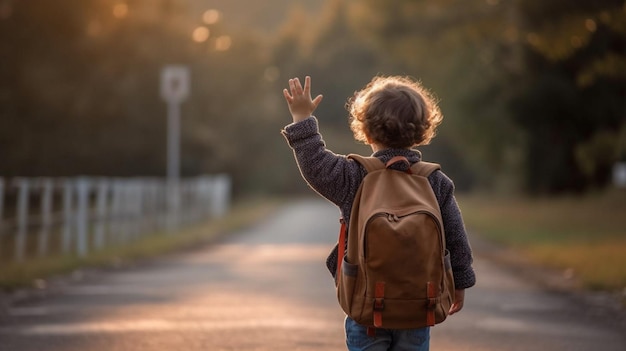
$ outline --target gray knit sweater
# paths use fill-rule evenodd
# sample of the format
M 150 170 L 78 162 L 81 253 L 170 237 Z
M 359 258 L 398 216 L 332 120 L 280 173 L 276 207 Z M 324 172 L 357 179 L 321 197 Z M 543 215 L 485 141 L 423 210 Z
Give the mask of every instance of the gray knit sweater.
M 338 155 L 327 149 L 319 131 L 316 118 L 312 116 L 303 121 L 288 125 L 281 131 L 288 143 L 293 150 L 297 163 L 302 175 L 310 187 L 322 196 L 338 206 L 344 219 L 348 224 L 353 201 L 359 186 L 366 174 L 366 169 L 357 162 L 342 155 Z M 454 197 L 454 184 L 442 171 L 436 171 L 428 177 L 429 181 L 439 202 L 446 236 L 446 248 L 450 251 L 451 263 L 454 275 L 455 289 L 465 289 L 475 285 L 475 275 L 472 266 L 472 254 L 459 208 Z M 411 164 L 419 162 L 421 157 L 419 153 L 413 150 L 403 149 L 387 149 L 373 154 L 385 163 L 393 157 L 399 155 L 407 157 Z M 337 245 L 326 260 L 328 269 L 334 275 L 337 264 Z

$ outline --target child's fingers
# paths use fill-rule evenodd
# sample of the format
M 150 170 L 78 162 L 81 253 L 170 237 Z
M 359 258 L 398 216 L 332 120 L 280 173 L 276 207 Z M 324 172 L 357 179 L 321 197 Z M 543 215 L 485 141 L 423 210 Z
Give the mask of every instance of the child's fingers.
M 319 95 L 312 101 L 315 108 L 317 108 L 317 107 L 320 103 L 322 101 L 323 97 L 322 95 Z
M 295 79 L 290 79 L 289 82 L 289 87 L 291 92 L 291 96 L 292 94 L 293 96 L 296 91 L 296 86 Z
M 450 315 L 452 315 L 460 311 L 463 307 L 463 302 L 456 302 L 450 307 L 449 314 Z
M 304 93 L 306 94 L 310 94 L 311 83 L 311 79 L 310 76 L 306 76 L 305 78 Z
M 292 102 L 293 98 L 292 97 L 287 89 L 283 89 L 283 94 L 288 103 Z
M 300 95 L 310 96 L 311 84 L 311 80 L 310 76 L 306 76 L 305 81 L 304 88 L 302 85 L 298 77 L 288 80 L 290 90 L 284 89 L 283 93 L 288 101 L 293 101 L 293 99 Z M 321 95 L 315 98 L 314 104 L 317 105 L 321 100 Z

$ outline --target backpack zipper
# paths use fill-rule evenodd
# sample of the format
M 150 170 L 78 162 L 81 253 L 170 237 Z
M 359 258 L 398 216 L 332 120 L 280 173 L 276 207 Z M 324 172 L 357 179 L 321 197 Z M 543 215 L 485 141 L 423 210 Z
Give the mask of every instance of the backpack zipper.
M 375 219 L 379 217 L 387 217 L 387 220 L 391 222 L 399 222 L 401 217 L 405 217 L 410 215 L 422 213 L 427 215 L 432 218 L 440 232 L 442 231 L 441 225 L 437 217 L 433 215 L 430 211 L 424 210 L 418 210 L 406 214 L 401 216 L 400 217 L 393 213 L 387 212 L 379 212 L 370 217 L 365 224 L 366 228 L 370 222 Z M 363 246 L 363 255 L 365 261 L 367 258 L 367 242 L 368 236 L 367 232 L 364 233 Z M 442 242 L 441 244 L 445 247 L 445 244 Z
M 379 217 L 387 217 L 387 218 L 390 222 L 393 215 L 393 214 L 386 212 L 378 212 L 369 218 L 367 222 L 365 224 L 365 228 L 367 228 L 370 222 Z M 367 249 L 368 233 L 366 232 L 364 233 L 363 244 L 363 248 L 362 246 L 364 260 L 368 259 L 367 258 Z

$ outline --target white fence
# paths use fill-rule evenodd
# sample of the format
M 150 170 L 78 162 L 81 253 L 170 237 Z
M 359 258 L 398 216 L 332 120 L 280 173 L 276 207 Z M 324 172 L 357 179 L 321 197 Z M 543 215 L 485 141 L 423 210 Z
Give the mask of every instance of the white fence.
M 163 233 L 173 234 L 181 227 L 226 214 L 229 207 L 230 197 L 230 178 L 224 175 L 182 179 L 177 187 L 168 186 L 164 179 L 150 178 L 93 178 L 85 177 L 58 179 L 48 178 L 28 178 L 0 179 L 0 261 L 12 261 L 22 262 L 32 257 L 70 254 L 85 257 L 90 253 L 112 245 L 123 245 L 142 236 Z

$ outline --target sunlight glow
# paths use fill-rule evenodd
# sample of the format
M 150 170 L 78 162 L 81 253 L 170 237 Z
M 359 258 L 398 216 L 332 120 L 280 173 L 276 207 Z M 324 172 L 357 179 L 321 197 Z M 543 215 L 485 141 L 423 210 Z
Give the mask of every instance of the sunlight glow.
M 204 12 L 203 17 L 204 24 L 205 23 L 210 25 L 218 22 L 221 16 L 220 12 L 218 10 L 212 9 Z
M 194 41 L 199 43 L 204 42 L 209 38 L 210 34 L 210 32 L 208 28 L 201 26 L 195 29 L 192 34 L 192 37 Z
M 128 14 L 128 5 L 125 3 L 119 3 L 113 6 L 113 13 L 114 17 L 120 19 L 126 17 Z
M 232 44 L 232 40 L 230 36 L 225 35 L 217 38 L 216 43 L 216 50 L 221 51 L 225 51 L 229 50 Z
M 611 15 L 609 12 L 605 11 L 604 11 L 600 13 L 599 17 L 601 21 L 602 22 L 606 24 L 610 24 L 611 22 Z

